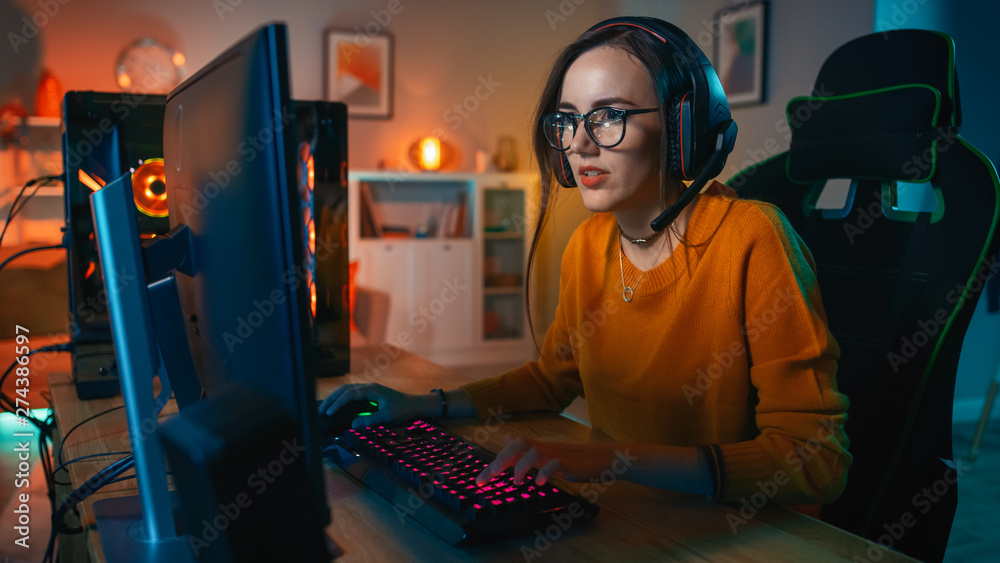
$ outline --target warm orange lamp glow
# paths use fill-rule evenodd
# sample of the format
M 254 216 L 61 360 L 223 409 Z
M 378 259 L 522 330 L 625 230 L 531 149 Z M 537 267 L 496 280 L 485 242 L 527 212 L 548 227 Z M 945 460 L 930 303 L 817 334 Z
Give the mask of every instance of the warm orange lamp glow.
M 459 155 L 454 146 L 445 139 L 433 136 L 426 136 L 418 139 L 409 146 L 407 156 L 408 162 L 418 169 L 425 171 L 435 171 L 450 170 L 454 168 L 460 160 Z
M 436 137 L 423 137 L 418 144 L 419 148 L 417 164 L 422 170 L 432 171 L 439 170 L 441 166 L 441 141 Z

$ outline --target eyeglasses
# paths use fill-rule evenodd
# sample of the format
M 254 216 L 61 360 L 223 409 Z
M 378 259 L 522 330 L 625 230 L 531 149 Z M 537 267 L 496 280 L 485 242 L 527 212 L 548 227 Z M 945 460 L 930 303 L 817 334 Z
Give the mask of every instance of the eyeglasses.
M 583 118 L 585 131 L 597 145 L 603 148 L 613 148 L 622 142 L 626 129 L 626 117 L 630 115 L 657 112 L 659 108 L 625 110 L 609 107 L 598 107 L 584 114 L 572 114 L 564 112 L 556 112 L 545 115 L 541 122 L 542 129 L 546 139 L 551 146 L 557 150 L 564 151 L 568 150 L 575 136 L 578 121 Z

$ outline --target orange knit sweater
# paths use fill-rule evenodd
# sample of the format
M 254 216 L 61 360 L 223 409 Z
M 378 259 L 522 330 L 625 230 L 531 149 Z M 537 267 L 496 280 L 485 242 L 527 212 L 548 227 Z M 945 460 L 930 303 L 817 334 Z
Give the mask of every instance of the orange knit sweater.
M 556 316 L 546 335 L 540 359 L 506 373 L 465 387 L 481 416 L 502 407 L 502 412 L 561 411 L 578 395 L 586 398 L 592 426 L 618 441 L 685 446 L 719 445 L 710 459 L 720 482 L 719 498 L 725 502 L 758 501 L 761 493 L 772 501 L 795 504 L 831 502 L 842 492 L 851 459 L 843 429 L 848 401 L 838 390 L 835 377 L 839 347 L 829 332 L 810 253 L 777 208 L 768 204 L 716 195 L 700 195 L 696 201 L 684 241 L 666 261 L 643 274 L 624 257 L 620 267 L 617 223 L 612 213 L 596 214 L 576 229 L 563 255 Z M 636 289 L 632 302 L 622 300 L 621 267 L 627 283 Z

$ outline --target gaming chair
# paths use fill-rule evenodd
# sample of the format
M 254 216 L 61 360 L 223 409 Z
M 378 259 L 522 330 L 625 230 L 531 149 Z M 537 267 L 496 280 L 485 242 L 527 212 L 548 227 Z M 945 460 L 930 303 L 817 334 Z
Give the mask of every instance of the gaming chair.
M 838 368 L 838 387 L 851 400 L 845 429 L 854 459 L 842 497 L 822 510 L 823 520 L 924 561 L 942 560 L 957 503 L 957 479 L 964 467 L 952 461 L 952 407 L 956 372 L 964 336 L 988 275 L 995 270 L 1000 184 L 993 164 L 958 134 L 961 118 L 952 38 L 940 32 L 916 30 L 896 30 L 859 37 L 836 50 L 822 66 L 813 88 L 816 95 L 791 99 L 786 110 L 791 136 L 790 150 L 739 172 L 727 182 L 742 196 L 777 203 L 813 253 L 829 325 L 842 350 Z M 934 196 L 933 211 L 909 212 L 899 208 L 899 198 L 922 187 Z M 842 209 L 820 209 L 815 205 L 824 186 L 850 182 Z

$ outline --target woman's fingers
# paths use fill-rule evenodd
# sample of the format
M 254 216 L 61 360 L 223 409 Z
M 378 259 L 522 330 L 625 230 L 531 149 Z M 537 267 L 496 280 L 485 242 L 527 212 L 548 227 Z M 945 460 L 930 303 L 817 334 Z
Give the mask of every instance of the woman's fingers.
M 525 476 L 533 466 L 538 457 L 538 451 L 534 448 L 530 448 L 517 462 L 514 466 L 514 484 L 520 485 L 523 481 Z
M 484 484 L 496 476 L 500 474 L 509 467 L 514 465 L 521 457 L 527 445 L 525 441 L 521 436 L 511 441 L 508 435 L 505 440 L 507 444 L 490 464 L 477 476 L 476 481 L 478 485 Z
M 544 485 L 550 477 L 556 475 L 561 469 L 561 464 L 559 460 L 554 458 L 540 468 L 536 478 L 536 484 L 540 485 Z
M 348 384 L 337 389 L 326 398 L 320 405 L 320 413 L 329 416 L 335 413 L 341 408 L 351 401 L 359 399 L 377 401 L 381 406 L 381 393 L 378 385 L 371 384 Z
M 511 440 L 507 438 L 507 444 L 490 464 L 477 476 L 476 481 L 478 485 L 483 485 L 510 467 L 514 467 L 513 478 L 514 484 L 521 484 L 530 470 L 535 467 L 540 468 L 535 479 L 537 484 L 542 485 L 551 477 L 560 473 L 564 467 L 558 458 L 554 457 L 553 452 L 547 452 L 544 443 L 530 441 L 522 437 Z
M 321 403 L 319 407 L 319 413 L 322 415 L 328 415 L 333 413 L 336 409 L 333 408 L 334 404 L 338 401 L 340 397 L 349 391 L 349 386 L 343 386 L 338 388 L 328 395 Z

